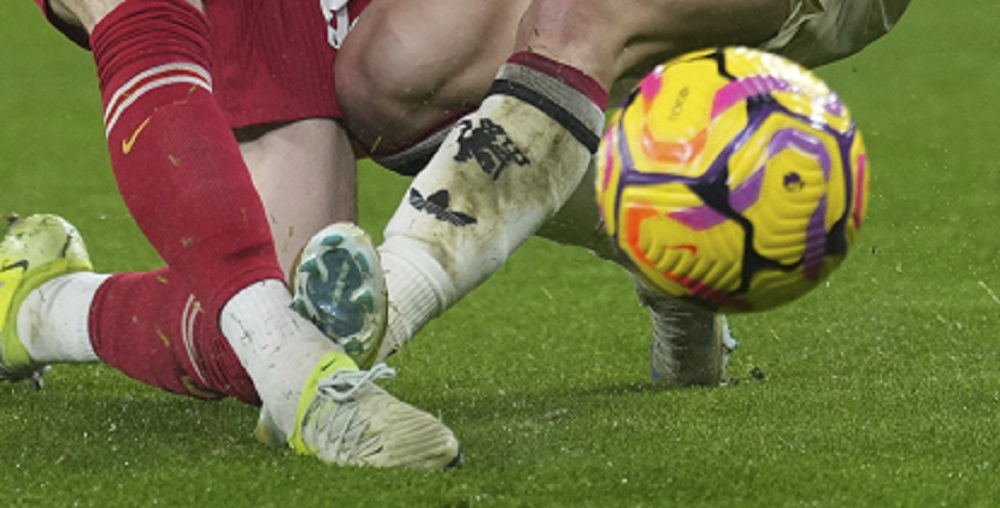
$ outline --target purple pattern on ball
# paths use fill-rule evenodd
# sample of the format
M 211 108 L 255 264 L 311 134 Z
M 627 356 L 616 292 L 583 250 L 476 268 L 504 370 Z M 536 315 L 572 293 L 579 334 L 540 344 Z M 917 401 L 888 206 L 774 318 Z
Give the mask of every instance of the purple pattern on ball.
M 720 225 L 729 219 L 710 206 L 705 204 L 671 213 L 668 215 L 673 219 L 696 231 L 706 230 Z M 743 213 L 759 200 L 764 178 L 765 168 L 761 167 L 731 192 L 729 200 L 733 210 L 738 213 Z
M 821 273 L 823 259 L 825 254 L 826 242 L 826 237 L 825 218 L 827 210 L 827 197 L 823 196 L 817 206 L 810 218 L 807 226 L 806 235 L 806 247 L 803 256 L 803 265 L 805 278 L 815 281 L 819 280 Z
M 724 223 L 728 218 L 708 205 L 701 205 L 669 213 L 668 216 L 678 222 L 693 230 L 699 231 L 706 230 Z
M 830 156 L 828 152 L 820 139 L 809 133 L 798 129 L 790 128 L 786 128 L 776 132 L 768 146 L 768 159 L 772 158 L 778 153 L 786 149 L 792 148 L 796 148 L 814 157 L 820 164 L 823 174 L 825 182 L 829 182 L 830 174 L 832 166 Z
M 730 206 L 738 213 L 742 213 L 748 209 L 759 200 L 765 174 L 766 167 L 760 167 L 736 188 L 732 192 L 730 196 Z
M 818 280 L 821 274 L 823 259 L 826 251 L 827 233 L 825 222 L 827 210 L 827 196 L 823 195 L 807 224 L 806 233 L 806 243 L 803 258 L 804 276 L 811 280 Z M 806 132 L 795 129 L 783 129 L 776 133 L 769 148 L 769 156 L 785 149 L 792 148 L 800 150 L 812 156 L 819 162 L 825 183 L 829 184 L 832 167 L 830 155 L 820 139 Z
M 715 118 L 734 105 L 752 97 L 767 95 L 773 92 L 782 91 L 801 93 L 806 93 L 789 81 L 772 75 L 764 75 L 742 78 L 729 83 L 718 91 L 713 102 L 711 118 Z M 820 105 L 830 114 L 840 117 L 846 115 L 846 109 L 837 94 L 830 91 L 820 103 L 819 99 L 813 103 Z

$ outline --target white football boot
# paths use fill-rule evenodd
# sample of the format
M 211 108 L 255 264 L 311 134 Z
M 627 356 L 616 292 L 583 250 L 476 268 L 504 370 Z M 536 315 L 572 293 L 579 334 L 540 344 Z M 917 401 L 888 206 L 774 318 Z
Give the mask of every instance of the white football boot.
M 387 294 L 383 271 L 376 252 L 368 235 L 357 226 L 347 223 L 336 223 L 325 228 L 311 238 L 301 254 L 294 272 L 292 285 L 294 294 L 292 306 L 299 314 L 316 324 L 326 336 L 342 347 L 361 368 L 369 368 L 374 362 L 384 337 L 387 319 Z
M 397 399 L 375 384 L 376 379 L 393 377 L 396 371 L 380 363 L 368 371 L 356 370 L 352 361 L 343 353 L 331 353 L 312 373 L 302 395 L 292 436 L 284 436 L 278 430 L 266 408 L 262 409 L 256 435 L 263 442 L 276 446 L 288 446 L 300 454 L 317 457 L 327 463 L 349 466 L 401 467 L 439 470 L 460 465 L 462 458 L 460 446 L 452 431 L 435 417 Z
M 303 249 L 294 272 L 292 308 L 315 324 L 332 340 L 344 348 L 347 354 L 331 353 L 312 373 L 301 397 L 293 434 L 285 437 L 278 430 L 265 406 L 262 410 L 256 436 L 263 442 L 279 446 L 289 446 L 298 453 L 317 457 L 325 462 L 343 465 L 440 469 L 460 465 L 462 456 L 459 444 L 452 431 L 435 417 L 397 399 L 375 384 L 375 380 L 392 377 L 396 372 L 383 364 L 374 365 L 370 370 L 358 370 L 355 364 L 363 369 L 373 365 L 384 337 L 387 318 L 387 294 L 383 271 L 369 236 L 357 226 L 347 223 L 335 223 L 318 232 Z

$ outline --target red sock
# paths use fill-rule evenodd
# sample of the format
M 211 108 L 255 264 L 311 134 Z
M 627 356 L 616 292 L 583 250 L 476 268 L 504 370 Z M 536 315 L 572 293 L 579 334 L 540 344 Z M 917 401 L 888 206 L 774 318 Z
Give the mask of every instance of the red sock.
M 174 393 L 206 399 L 232 396 L 243 402 L 256 405 L 260 402 L 251 380 L 213 320 L 208 318 L 188 288 L 170 269 L 166 268 L 152 272 L 115 274 L 101 285 L 91 306 L 89 332 L 94 350 L 103 361 L 132 378 Z
M 212 96 L 208 62 L 207 22 L 200 12 L 182 0 L 129 0 L 115 9 L 94 30 L 91 41 L 99 73 L 111 159 L 121 194 L 138 225 L 173 271 L 198 297 L 212 323 L 216 321 L 222 306 L 235 293 L 254 282 L 269 278 L 282 279 L 264 210 L 234 138 Z
M 606 110 L 609 99 L 609 93 L 593 78 L 582 71 L 574 67 L 530 51 L 523 51 L 514 54 L 508 59 L 507 63 L 525 66 L 548 75 L 562 82 L 581 93 L 602 110 Z

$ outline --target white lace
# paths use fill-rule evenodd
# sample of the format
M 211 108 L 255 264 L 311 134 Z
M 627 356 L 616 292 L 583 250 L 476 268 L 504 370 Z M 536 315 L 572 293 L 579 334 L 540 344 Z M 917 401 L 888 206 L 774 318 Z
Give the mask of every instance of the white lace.
M 354 463 L 381 451 L 378 436 L 366 434 L 372 416 L 361 410 L 357 396 L 359 391 L 377 379 L 394 377 L 395 370 L 381 363 L 367 371 L 338 371 L 326 378 L 319 380 L 317 388 L 317 396 L 304 418 L 303 427 L 304 439 L 311 441 L 322 458 L 344 464 Z
M 319 380 L 317 389 L 318 393 L 333 400 L 334 402 L 341 403 L 351 399 L 359 389 L 369 382 L 373 382 L 378 379 L 388 379 L 395 376 L 396 370 L 383 363 L 379 363 L 366 371 L 338 371 L 329 377 Z

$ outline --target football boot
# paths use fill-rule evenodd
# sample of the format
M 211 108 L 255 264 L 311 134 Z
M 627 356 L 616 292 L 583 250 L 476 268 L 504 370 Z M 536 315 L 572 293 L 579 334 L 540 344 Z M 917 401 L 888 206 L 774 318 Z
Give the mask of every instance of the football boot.
M 292 308 L 315 324 L 332 340 L 343 348 L 360 367 L 368 369 L 374 362 L 384 337 L 387 320 L 387 295 L 384 275 L 376 252 L 368 235 L 357 226 L 347 223 L 336 223 L 325 228 L 311 238 L 301 253 L 293 275 L 292 288 L 294 294 Z
M 40 214 L 12 220 L 0 244 L 0 381 L 19 381 L 27 379 L 40 386 L 41 376 L 46 367 L 33 361 L 18 334 L 17 320 L 19 311 L 24 301 L 33 290 L 56 277 L 75 272 L 93 270 L 83 239 L 75 227 L 56 215 Z
M 316 457 L 325 462 L 345 466 L 400 467 L 438 470 L 460 465 L 462 458 L 460 446 L 452 431 L 435 417 L 399 400 L 374 383 L 378 380 L 393 377 L 396 371 L 381 363 L 368 370 L 358 370 L 351 359 L 342 353 L 333 352 L 318 364 L 309 378 L 301 397 L 292 436 L 283 436 L 264 406 L 256 433 L 258 440 L 274 446 L 287 446 L 299 454 Z

